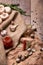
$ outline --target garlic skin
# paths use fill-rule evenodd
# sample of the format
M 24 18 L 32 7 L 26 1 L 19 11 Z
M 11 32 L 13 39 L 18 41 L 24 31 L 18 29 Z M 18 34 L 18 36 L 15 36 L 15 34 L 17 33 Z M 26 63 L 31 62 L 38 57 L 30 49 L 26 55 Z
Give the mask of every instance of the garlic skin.
M 0 19 L 0 24 L 3 22 L 1 18 Z
M 10 14 L 6 13 L 3 12 L 0 16 L 2 19 L 3 20 L 7 19 L 9 16 L 9 15 Z
M 11 13 L 11 8 L 9 7 L 5 7 L 5 12 L 7 13 Z
M 0 13 L 1 15 L 4 11 L 4 5 L 0 5 Z

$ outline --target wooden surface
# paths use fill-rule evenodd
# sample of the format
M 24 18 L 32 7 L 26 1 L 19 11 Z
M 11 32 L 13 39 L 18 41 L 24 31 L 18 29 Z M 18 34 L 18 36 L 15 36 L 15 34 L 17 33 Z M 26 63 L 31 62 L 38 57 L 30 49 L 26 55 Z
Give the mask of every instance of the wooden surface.
M 31 12 L 32 10 L 31 15 L 31 23 L 34 24 L 34 25 L 37 29 L 38 34 L 41 40 L 43 41 L 43 0 L 31 0 Z M 33 22 L 33 20 L 34 20 L 34 21 Z

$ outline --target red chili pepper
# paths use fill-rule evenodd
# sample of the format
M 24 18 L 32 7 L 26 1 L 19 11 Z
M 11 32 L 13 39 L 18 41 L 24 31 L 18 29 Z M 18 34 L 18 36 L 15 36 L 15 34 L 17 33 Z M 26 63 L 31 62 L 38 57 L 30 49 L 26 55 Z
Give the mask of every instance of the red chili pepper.
M 23 50 L 26 50 L 26 40 L 24 40 L 23 43 Z
M 12 47 L 13 45 L 13 43 L 11 42 L 13 42 L 11 38 L 8 36 L 6 36 L 3 40 L 4 45 L 5 49 L 8 49 Z

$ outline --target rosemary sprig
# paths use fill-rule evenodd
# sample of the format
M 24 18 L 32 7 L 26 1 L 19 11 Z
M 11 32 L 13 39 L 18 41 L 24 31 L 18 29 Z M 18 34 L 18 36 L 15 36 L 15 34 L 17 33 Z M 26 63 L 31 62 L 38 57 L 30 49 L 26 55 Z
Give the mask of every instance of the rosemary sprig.
M 22 14 L 23 13 L 27 13 L 24 11 L 20 8 L 16 6 L 14 7 L 11 6 L 12 9 L 18 11 Z
M 18 7 L 20 5 L 18 4 L 8 4 L 0 3 L 1 4 L 5 6 L 9 6 L 10 8 L 19 12 L 23 15 L 27 16 L 31 16 L 26 14 L 26 13 L 27 12 Z
M 19 6 L 19 4 L 10 4 L 0 3 L 1 4 L 5 6 Z

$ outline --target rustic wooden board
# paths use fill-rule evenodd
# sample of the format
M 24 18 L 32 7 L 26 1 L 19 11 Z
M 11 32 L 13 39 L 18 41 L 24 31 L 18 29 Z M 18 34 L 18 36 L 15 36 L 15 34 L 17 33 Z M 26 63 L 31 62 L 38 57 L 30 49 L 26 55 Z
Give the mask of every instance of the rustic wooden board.
M 31 12 L 32 10 L 31 15 L 31 23 L 34 24 L 34 25 L 37 29 L 37 34 L 38 34 L 40 39 L 43 41 L 43 0 L 31 0 Z M 34 23 L 33 21 L 34 19 Z

